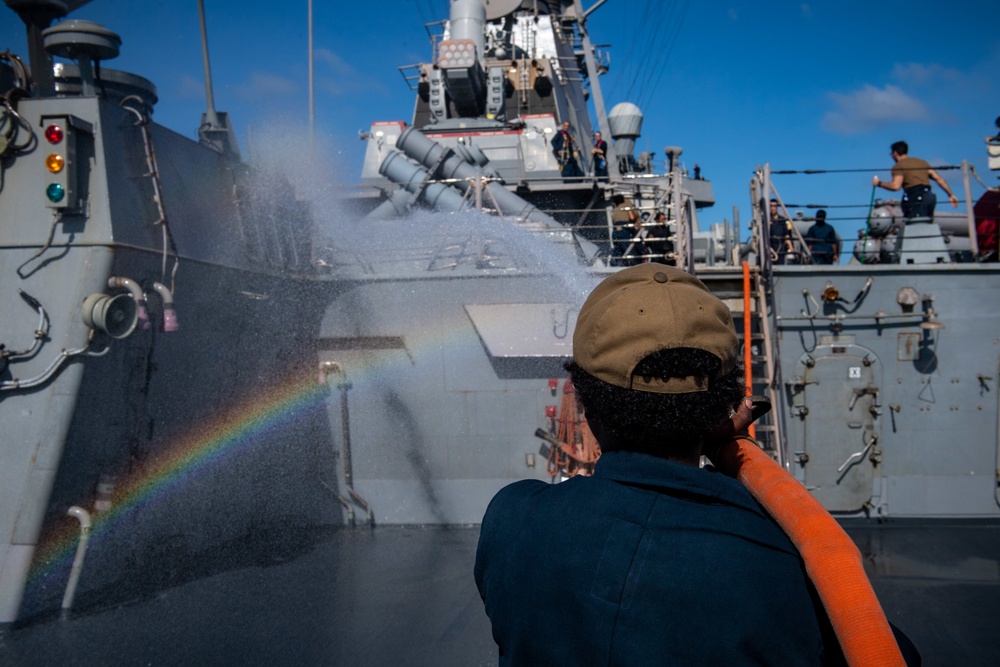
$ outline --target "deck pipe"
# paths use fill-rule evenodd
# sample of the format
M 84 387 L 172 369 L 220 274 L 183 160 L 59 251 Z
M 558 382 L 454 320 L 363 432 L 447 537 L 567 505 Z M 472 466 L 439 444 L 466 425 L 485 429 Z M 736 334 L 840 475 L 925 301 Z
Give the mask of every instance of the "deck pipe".
M 147 312 L 145 294 L 136 282 L 126 277 L 117 276 L 113 276 L 108 279 L 108 286 L 111 288 L 123 288 L 128 290 L 136 303 L 138 312 L 139 329 L 143 330 L 149 330 L 151 326 Z
M 400 134 L 395 146 L 406 155 L 434 172 L 434 176 L 446 180 L 456 179 L 458 187 L 468 190 L 472 182 L 482 179 L 482 174 L 478 168 L 413 127 L 409 127 Z M 508 190 L 499 181 L 490 181 L 486 187 L 502 213 L 529 221 L 559 228 L 563 228 L 557 221 L 516 194 Z
M 166 286 L 158 282 L 153 282 L 153 289 L 160 295 L 163 305 L 163 332 L 175 332 L 179 330 L 179 324 L 174 306 L 172 294 Z
M 350 498 L 365 511 L 370 527 L 375 528 L 375 519 L 373 510 L 367 501 L 357 493 L 353 487 L 353 472 L 351 458 L 351 449 L 349 409 L 348 404 L 348 390 L 352 387 L 351 383 L 345 380 L 337 385 L 341 395 L 341 417 L 344 451 L 344 472 L 345 482 Z
M 383 161 L 380 166 L 379 173 L 391 181 L 400 185 L 408 192 L 416 195 L 420 199 L 433 208 L 448 211 L 460 211 L 465 200 L 457 191 L 442 183 L 434 182 L 430 173 L 425 169 L 411 162 L 398 152 L 392 152 Z
M 67 510 L 67 514 L 77 519 L 80 524 L 80 537 L 61 607 L 62 618 L 67 618 L 71 609 L 86 554 L 91 528 L 91 521 L 89 513 L 85 509 L 74 505 Z
M 365 511 L 368 523 L 374 528 L 375 524 L 375 516 L 370 504 L 353 489 L 353 474 L 351 450 L 350 423 L 348 400 L 348 390 L 353 386 L 346 378 L 343 368 L 335 361 L 320 361 L 318 368 L 318 383 L 327 384 L 332 376 L 339 380 L 336 385 L 340 393 L 341 401 L 341 419 L 343 439 L 342 457 L 343 461 L 344 485 L 347 489 L 350 499 Z M 320 479 L 321 484 L 331 492 L 347 511 L 349 526 L 355 527 L 355 513 L 351 502 Z
M 342 506 L 347 514 L 348 525 L 353 528 L 356 524 L 354 508 L 351 502 L 343 496 L 335 489 L 328 484 L 321 478 L 319 479 L 320 484 L 329 491 Z M 343 371 L 338 363 L 333 361 L 320 361 L 318 365 L 318 383 L 321 385 L 328 385 L 330 374 L 342 374 Z

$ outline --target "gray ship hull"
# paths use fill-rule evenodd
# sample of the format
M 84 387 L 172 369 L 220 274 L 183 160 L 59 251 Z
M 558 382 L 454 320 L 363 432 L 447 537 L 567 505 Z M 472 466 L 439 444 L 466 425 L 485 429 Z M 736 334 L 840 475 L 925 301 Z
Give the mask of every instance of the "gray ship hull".
M 80 204 L 56 209 L 46 205 L 45 146 L 25 151 L 6 163 L 0 209 L 3 231 L 0 254 L 3 366 L 0 373 L 0 422 L 4 430 L 0 467 L 0 624 L 61 603 L 81 537 L 90 533 L 87 574 L 82 577 L 81 593 L 108 585 L 122 572 L 155 571 L 165 552 L 197 552 L 280 523 L 320 524 L 341 522 L 336 503 L 335 455 L 325 404 L 329 388 L 318 383 L 317 339 L 325 302 L 337 293 L 337 284 L 309 270 L 311 257 L 303 224 L 305 208 L 279 180 L 270 183 L 226 156 L 152 124 L 146 137 L 135 113 L 103 99 L 81 98 L 20 101 L 19 113 L 40 129 L 58 121 L 74 134 L 76 152 L 68 156 L 66 169 L 75 171 Z M 85 324 L 83 305 L 91 294 L 107 307 L 106 322 Z M 152 177 L 145 145 L 156 148 L 156 177 Z M 90 526 L 67 514 L 73 508 Z

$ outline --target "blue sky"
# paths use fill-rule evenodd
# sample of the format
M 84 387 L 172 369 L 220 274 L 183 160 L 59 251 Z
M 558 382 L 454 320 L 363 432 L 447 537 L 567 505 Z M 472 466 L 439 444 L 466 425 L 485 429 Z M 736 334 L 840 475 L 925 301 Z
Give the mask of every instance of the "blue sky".
M 638 149 L 661 153 L 665 145 L 681 145 L 688 168 L 698 163 L 714 185 L 717 205 L 702 214 L 703 223 L 732 219 L 734 205 L 745 223 L 750 216 L 748 182 L 756 165 L 769 162 L 773 169 L 862 169 L 867 171 L 827 176 L 784 176 L 775 180 L 783 199 L 794 204 L 856 205 L 829 212 L 844 237 L 852 239 L 863 221 L 871 195 L 871 175 L 889 176 L 889 144 L 901 138 L 911 143 L 911 153 L 937 164 L 956 164 L 967 158 L 987 184 L 997 185 L 997 175 L 987 170 L 984 137 L 996 132 L 993 122 L 1000 113 L 1000 40 L 994 4 L 983 1 L 945 3 L 916 0 L 905 2 L 663 2 L 659 0 L 610 0 L 592 14 L 589 25 L 593 42 L 610 45 L 611 69 L 601 80 L 608 107 L 629 97 L 646 113 Z M 431 51 L 423 23 L 447 17 L 447 0 L 394 0 L 366 3 L 314 0 L 317 134 L 338 181 L 356 182 L 365 145 L 356 134 L 375 120 L 410 120 L 414 100 L 397 67 L 428 60 Z M 231 113 L 245 153 L 248 138 L 276 131 L 300 137 L 307 133 L 307 0 L 205 0 L 217 108 Z M 72 17 L 97 21 L 123 36 L 121 56 L 105 65 L 151 78 L 159 89 L 155 120 L 185 135 L 194 136 L 205 103 L 196 0 L 95 0 Z M 0 46 L 26 56 L 20 21 L 5 7 L 0 10 Z M 958 171 L 943 173 L 958 193 L 963 189 Z M 974 198 L 982 191 L 974 182 Z

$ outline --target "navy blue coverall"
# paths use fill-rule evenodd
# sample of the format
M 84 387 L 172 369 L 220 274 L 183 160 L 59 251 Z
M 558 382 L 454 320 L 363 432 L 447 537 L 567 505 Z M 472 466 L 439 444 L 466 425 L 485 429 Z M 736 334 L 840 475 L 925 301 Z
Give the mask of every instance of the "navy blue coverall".
M 604 452 L 592 477 L 575 477 L 554 486 L 534 479 L 517 482 L 500 490 L 484 516 L 475 567 L 475 578 L 490 618 L 502 665 L 803 665 L 838 664 L 844 659 L 795 547 L 739 482 L 720 473 L 633 452 Z

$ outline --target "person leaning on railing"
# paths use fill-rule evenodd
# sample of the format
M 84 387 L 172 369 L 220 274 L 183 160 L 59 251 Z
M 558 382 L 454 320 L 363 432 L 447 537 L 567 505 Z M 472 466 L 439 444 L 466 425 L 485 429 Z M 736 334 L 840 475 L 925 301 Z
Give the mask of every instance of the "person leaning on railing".
M 786 264 L 789 255 L 794 255 L 795 251 L 792 242 L 791 222 L 779 213 L 777 200 L 772 198 L 769 204 L 769 217 L 770 223 L 769 232 L 772 255 L 775 264 Z

